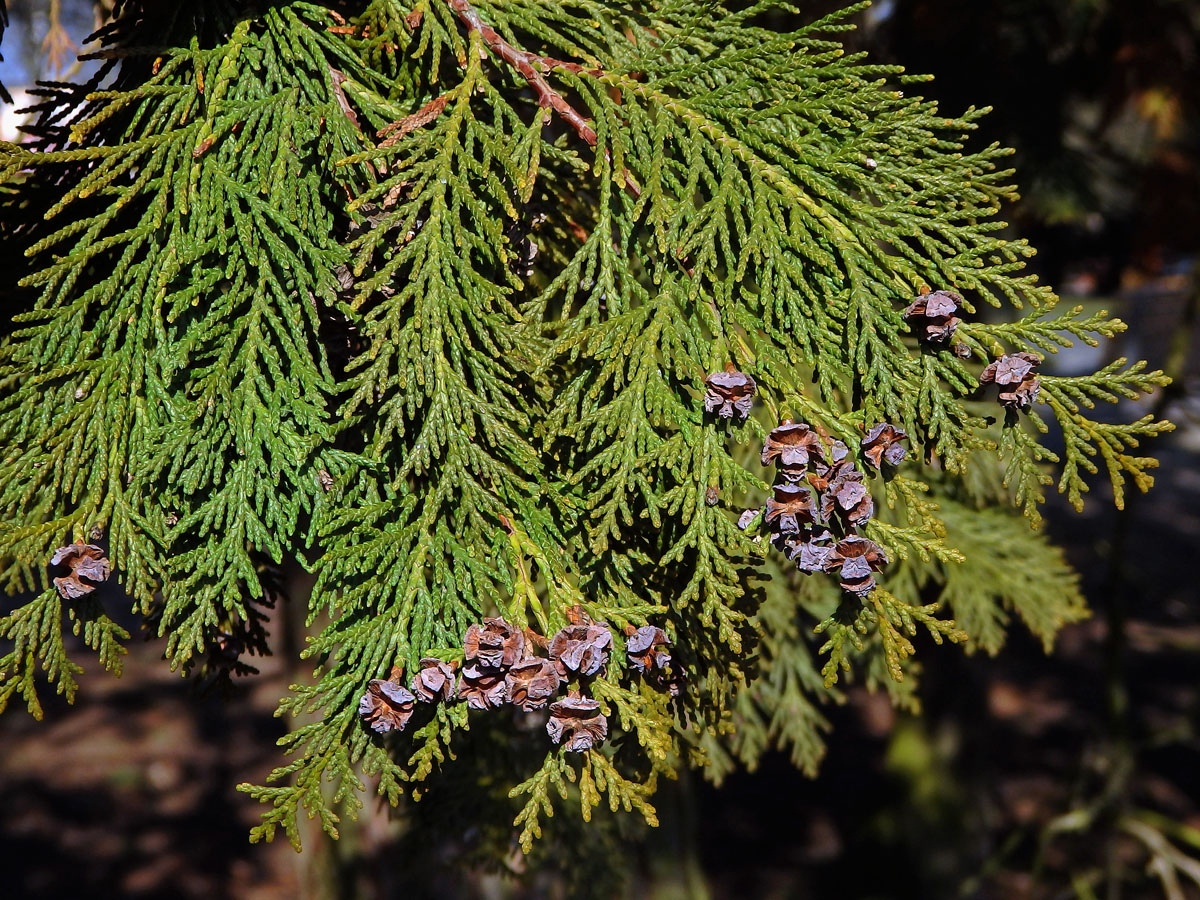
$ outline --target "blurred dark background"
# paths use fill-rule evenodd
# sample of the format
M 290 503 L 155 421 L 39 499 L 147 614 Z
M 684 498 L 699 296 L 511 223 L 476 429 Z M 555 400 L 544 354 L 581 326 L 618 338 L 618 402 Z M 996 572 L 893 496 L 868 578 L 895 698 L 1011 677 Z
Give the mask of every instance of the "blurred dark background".
M 997 658 L 924 646 L 921 715 L 896 713 L 882 697 L 853 689 L 845 706 L 827 711 L 834 726 L 821 776 L 809 781 L 776 756 L 716 788 L 694 779 L 667 786 L 660 796 L 663 827 L 627 833 L 622 888 L 592 883 L 593 893 L 649 898 L 788 898 L 1184 900 L 1200 897 L 1200 584 L 1190 567 L 1200 551 L 1200 356 L 1196 339 L 1200 229 L 1200 1 L 1188 0 L 883 0 L 861 14 L 851 45 L 937 79 L 920 90 L 950 110 L 991 105 L 977 140 L 1012 145 L 1023 199 L 1006 217 L 1041 250 L 1034 267 L 1070 301 L 1105 307 L 1129 321 L 1131 330 L 1106 354 L 1142 357 L 1177 378 L 1170 388 L 1116 413 L 1166 413 L 1180 428 L 1152 448 L 1161 461 L 1156 489 L 1116 512 L 1100 487 L 1081 516 L 1052 500 L 1049 525 L 1082 574 L 1095 616 L 1064 631 L 1052 656 L 1018 630 Z M 258 677 L 240 680 L 231 698 L 201 697 L 161 664 L 159 644 L 135 643 L 125 677 L 86 676 L 77 705 L 51 702 L 40 725 L 15 709 L 0 719 L 0 857 L 5 895 L 23 898 L 329 898 L 579 896 L 582 890 L 554 872 L 522 888 L 509 872 L 461 866 L 451 847 L 421 847 L 404 821 L 390 821 L 368 796 L 365 816 L 336 846 L 312 834 L 308 853 L 246 843 L 256 806 L 232 789 L 238 781 L 260 781 L 277 759 L 275 702 L 291 679 L 287 652 L 263 661 Z M 17 96 L 37 79 L 70 77 L 78 42 L 107 11 L 89 0 L 11 0 L 0 79 Z M 273 631 L 295 642 L 302 618 L 285 606 L 274 614 Z M 1055 361 L 1062 373 L 1096 362 L 1086 346 Z M 2 137 L 13 140 L 17 117 L 5 106 Z M 808 19 L 836 5 L 802 1 Z

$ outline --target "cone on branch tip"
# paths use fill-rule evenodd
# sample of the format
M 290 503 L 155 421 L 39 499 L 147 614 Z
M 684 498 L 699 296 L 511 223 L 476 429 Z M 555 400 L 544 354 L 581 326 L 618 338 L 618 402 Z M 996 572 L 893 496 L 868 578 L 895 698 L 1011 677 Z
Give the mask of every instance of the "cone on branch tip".
M 636 629 L 633 634 L 629 635 L 626 642 L 626 653 L 631 667 L 644 676 L 653 670 L 662 670 L 670 663 L 671 657 L 668 649 L 671 644 L 662 628 L 648 625 Z
M 802 479 L 811 459 L 825 460 L 825 446 L 820 437 L 809 425 L 786 419 L 768 434 L 761 455 L 762 465 L 776 464 L 781 477 L 785 480 L 795 483 Z
M 604 623 L 568 625 L 555 634 L 549 645 L 549 654 L 564 679 L 572 674 L 589 677 L 600 672 L 607 663 L 612 643 L 611 631 Z
M 547 724 L 547 731 L 554 743 L 563 745 L 567 751 L 582 752 L 591 749 L 604 741 L 608 733 L 607 719 L 601 714 L 598 700 L 582 697 L 569 697 L 550 705 L 551 716 Z
M 489 669 L 504 669 L 514 664 L 521 658 L 524 648 L 524 636 L 522 632 L 510 625 L 502 618 L 485 618 L 482 624 L 473 624 L 469 627 L 464 640 L 464 658 L 466 662 L 477 662 L 481 667 Z
M 558 691 L 561 681 L 560 676 L 552 661 L 542 658 L 529 658 L 511 667 L 505 677 L 507 700 L 527 711 L 543 708 Z
M 1036 369 L 1042 359 L 1035 354 L 1024 351 L 1002 356 L 987 366 L 981 374 L 979 379 L 981 384 L 995 383 L 999 386 L 998 401 L 1003 405 L 1011 409 L 1026 409 L 1036 400 L 1040 387 L 1040 381 L 1036 374 Z
M 874 504 L 869 491 L 863 483 L 863 474 L 859 471 L 851 468 L 840 472 L 828 486 L 821 498 L 821 509 L 823 518 L 827 523 L 834 521 L 835 517 L 842 519 L 851 526 L 862 526 L 874 515 Z
M 963 302 L 963 297 L 953 291 L 941 290 L 920 296 L 904 310 L 903 316 L 914 330 L 919 340 L 928 343 L 943 344 L 951 339 L 961 321 L 957 314 Z
M 780 481 L 773 486 L 773 495 L 766 500 L 764 516 L 764 521 L 775 535 L 796 534 L 804 527 L 813 523 L 816 518 L 817 510 L 812 491 L 809 487 Z
M 476 663 L 463 666 L 459 681 L 458 696 L 467 702 L 468 708 L 476 710 L 492 709 L 503 705 L 507 699 L 506 671 L 499 669 L 487 668 Z
M 402 731 L 414 712 L 416 697 L 394 679 L 374 679 L 368 683 L 367 690 L 359 701 L 358 714 L 368 728 L 377 734 L 383 735 L 393 731 Z
M 750 376 L 737 370 L 730 366 L 726 371 L 711 373 L 705 379 L 706 390 L 704 398 L 704 407 L 707 412 L 716 413 L 720 418 L 744 420 L 751 410 L 757 387 L 755 380 Z
M 102 548 L 91 544 L 75 543 L 58 548 L 50 559 L 50 567 L 64 566 L 69 570 L 67 574 L 55 577 L 53 583 L 60 596 L 66 599 L 76 599 L 94 591 L 96 586 L 106 581 L 111 573 L 110 562 Z
M 881 571 L 888 561 L 885 553 L 878 545 L 866 538 L 852 534 L 836 543 L 826 558 L 825 568 L 826 572 L 837 572 L 841 587 L 848 592 L 863 597 L 870 593 L 875 587 L 874 573 Z
M 884 463 L 897 467 L 907 455 L 907 450 L 900 442 L 908 438 L 906 432 L 886 422 L 880 422 L 871 428 L 861 442 L 863 454 L 877 469 L 882 469 Z
M 410 687 L 414 695 L 423 702 L 448 702 L 455 697 L 455 678 L 453 665 L 436 658 L 422 658 L 420 662 L 421 668 L 413 677 Z

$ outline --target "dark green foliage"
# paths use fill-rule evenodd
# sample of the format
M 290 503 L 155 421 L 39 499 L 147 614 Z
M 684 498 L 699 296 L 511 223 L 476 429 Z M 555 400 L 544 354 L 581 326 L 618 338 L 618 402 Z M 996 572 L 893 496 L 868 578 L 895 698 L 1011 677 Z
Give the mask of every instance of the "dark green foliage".
M 0 146 L 0 237 L 28 248 L 21 284 L 38 295 L 0 351 L 0 575 L 8 592 L 42 591 L 0 622 L 15 648 L 0 661 L 0 699 L 19 692 L 36 715 L 35 669 L 70 695 L 77 670 L 61 643 L 62 604 L 44 569 L 55 546 L 102 528 L 117 579 L 165 639 L 169 662 L 186 667 L 220 638 L 258 620 L 273 563 L 297 556 L 317 574 L 309 610 L 316 675 L 280 703 L 302 722 L 284 741 L 293 758 L 252 794 L 271 806 L 255 836 L 296 835 L 301 810 L 335 832 L 339 807 L 354 812 L 362 772 L 393 802 L 428 778 L 500 779 L 510 784 L 520 841 L 527 849 L 560 799 L 653 815 L 655 781 L 689 760 L 719 775 L 777 745 L 814 772 L 825 726 L 819 710 L 846 672 L 913 703 L 905 673 L 918 631 L 996 652 L 1013 612 L 1044 641 L 1084 612 L 1072 572 L 1035 529 L 1051 462 L 1062 462 L 1057 486 L 1077 504 L 1098 454 L 1121 502 L 1124 478 L 1145 490 L 1153 461 L 1127 452 L 1167 423 L 1113 424 L 1088 418 L 1095 401 L 1137 396 L 1165 379 L 1119 361 L 1088 377 L 1042 376 L 1041 406 L 1018 416 L 977 391 L 981 366 L 1004 351 L 1042 351 L 1116 334 L 1121 322 L 1054 310 L 1055 295 L 1022 270 L 1030 248 L 1005 236 L 997 209 L 1014 195 L 1002 148 L 966 146 L 981 109 L 951 119 L 907 90 L 921 79 L 845 54 L 835 39 L 857 7 L 791 34 L 754 25 L 776 2 L 734 10 L 693 0 L 620 5 L 580 0 L 430 0 L 415 4 L 379 0 L 330 8 L 294 1 L 247 13 L 227 4 L 125 4 L 101 37 L 104 66 L 90 85 L 46 87 L 33 142 Z M 489 614 L 549 637 L 576 606 L 615 628 L 613 660 L 590 687 L 611 722 L 611 740 L 581 756 L 551 749 L 540 728 L 512 735 L 531 771 L 463 772 L 466 707 L 437 704 L 396 740 L 369 733 L 355 715 L 366 682 L 431 655 L 457 659 L 467 625 Z M 914 451 L 898 473 L 869 478 L 878 514 L 864 530 L 893 560 L 869 598 L 842 594 L 825 575 L 801 579 L 734 521 L 768 487 L 754 459 L 764 433 L 788 415 L 850 445 L 881 418 L 906 430 Z M 620 629 L 651 623 L 667 628 L 683 681 L 678 699 L 625 671 Z M 917 344 L 900 312 L 928 287 L 965 295 L 960 349 Z M 731 363 L 758 382 L 756 413 L 742 426 L 703 413 L 703 377 Z M 107 667 L 117 668 L 123 632 L 92 602 L 65 610 Z M 1024 308 L 1025 318 L 1002 324 L 979 315 L 986 305 Z M 1043 446 L 1046 410 L 1066 440 L 1060 455 Z

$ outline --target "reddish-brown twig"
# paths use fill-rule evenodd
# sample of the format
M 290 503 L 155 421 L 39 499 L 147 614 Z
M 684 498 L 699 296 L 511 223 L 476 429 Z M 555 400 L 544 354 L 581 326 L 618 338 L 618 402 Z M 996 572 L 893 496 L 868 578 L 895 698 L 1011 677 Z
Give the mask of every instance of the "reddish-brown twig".
M 379 144 L 380 148 L 391 146 L 399 141 L 410 132 L 431 122 L 438 117 L 445 108 L 452 96 L 453 91 L 449 91 L 431 100 L 416 112 L 400 120 L 393 122 L 376 132 L 378 138 L 387 138 Z
M 478 32 L 481 38 L 493 53 L 517 70 L 537 93 L 539 106 L 551 108 L 563 118 L 589 146 L 596 146 L 598 136 L 586 119 L 558 92 L 547 81 L 534 65 L 535 61 L 544 64 L 557 64 L 575 71 L 582 70 L 579 66 L 541 58 L 529 52 L 519 50 L 511 45 L 490 26 L 486 24 L 467 0 L 447 0 L 449 7 L 470 31 Z
M 539 106 L 553 109 L 589 146 L 596 147 L 598 136 L 587 119 L 550 85 L 538 67 L 549 69 L 559 68 L 576 73 L 599 75 L 600 71 L 577 64 L 542 56 L 518 49 L 505 40 L 495 29 L 485 23 L 468 0 L 446 0 L 447 4 L 469 31 L 478 33 L 485 44 L 495 55 L 518 71 L 536 93 Z M 630 172 L 623 172 L 627 190 L 637 199 L 642 191 Z M 604 157 L 611 162 L 611 155 L 606 148 Z

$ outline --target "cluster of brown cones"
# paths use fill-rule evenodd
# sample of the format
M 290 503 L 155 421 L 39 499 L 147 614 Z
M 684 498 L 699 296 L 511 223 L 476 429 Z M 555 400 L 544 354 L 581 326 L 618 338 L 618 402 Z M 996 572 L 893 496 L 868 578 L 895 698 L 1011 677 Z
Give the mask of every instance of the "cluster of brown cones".
M 528 712 L 549 707 L 547 731 L 554 743 L 579 752 L 600 744 L 608 735 L 608 723 L 597 701 L 584 694 L 589 680 L 606 669 L 613 644 L 612 632 L 606 623 L 591 621 L 581 610 L 575 609 L 572 622 L 548 640 L 531 632 L 523 632 L 500 618 L 488 618 L 469 627 L 464 639 L 462 668 L 456 679 L 456 663 L 425 657 L 407 689 L 401 684 L 402 670 L 394 667 L 389 678 L 370 681 L 357 709 L 366 726 L 378 734 L 404 730 L 418 703 L 465 701 L 470 709 L 484 710 L 510 704 Z M 626 648 L 629 666 L 644 676 L 660 673 L 670 662 L 669 641 L 662 629 L 652 626 L 628 630 Z M 546 657 L 534 655 L 534 646 L 546 647 Z M 566 687 L 566 697 L 554 699 Z
M 1041 360 L 1036 354 L 1022 351 L 999 357 L 985 368 L 979 379 L 981 385 L 995 384 L 999 386 L 998 402 L 1013 410 L 1026 409 L 1036 400 L 1041 385 L 1035 371 Z M 905 309 L 903 316 L 923 344 L 944 345 L 952 339 L 961 321 L 958 314 L 964 301 L 962 296 L 952 291 L 941 290 L 923 294 Z M 954 347 L 956 353 L 971 354 L 963 343 Z
M 862 470 L 856 468 L 843 441 L 827 439 L 806 424 L 786 420 L 769 433 L 762 452 L 762 463 L 777 467 L 777 479 L 763 510 L 762 522 L 770 532 L 773 544 L 804 573 L 836 573 L 844 590 L 863 597 L 875 587 L 874 576 L 888 561 L 880 546 L 856 533 L 874 515 L 874 504 Z M 898 465 L 906 456 L 905 432 L 887 422 L 875 425 L 859 443 L 864 462 L 878 469 Z M 739 524 L 745 529 L 758 513 L 747 510 Z

